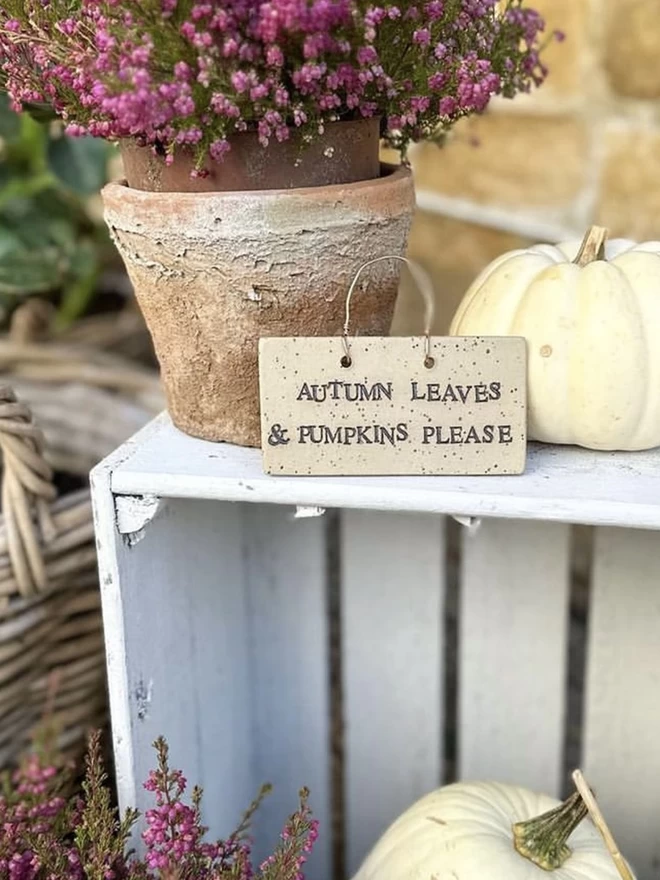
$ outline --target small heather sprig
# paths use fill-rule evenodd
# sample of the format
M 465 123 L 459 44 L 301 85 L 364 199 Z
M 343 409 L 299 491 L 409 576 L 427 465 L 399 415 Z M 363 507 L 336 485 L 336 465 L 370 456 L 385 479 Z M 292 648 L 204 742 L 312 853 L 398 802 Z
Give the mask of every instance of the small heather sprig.
M 292 130 L 300 129 L 307 140 L 322 134 L 326 123 L 339 119 L 380 117 L 384 136 L 399 145 L 444 131 L 461 117 L 483 111 L 495 94 L 511 97 L 543 82 L 547 72 L 541 60 L 543 19 L 522 0 L 407 0 L 378 4 L 358 0 L 57 0 L 3 0 L 0 16 L 0 74 L 16 106 L 48 102 L 68 122 L 70 134 L 90 134 L 111 139 L 133 138 L 152 146 L 169 162 L 178 148 L 193 149 L 200 171 L 206 161 L 220 161 L 229 149 L 232 133 L 255 130 L 262 144 L 289 138 Z
M 310 853 L 318 836 L 318 821 L 312 818 L 308 803 L 309 793 L 308 789 L 301 789 L 300 794 L 300 802 L 298 810 L 291 815 L 282 832 L 280 842 L 274 853 L 263 862 L 260 867 L 260 875 L 263 880 L 277 880 L 282 877 L 287 877 L 293 880 L 303 880 L 304 876 L 302 869 L 308 853 Z
M 86 773 L 82 788 L 82 797 L 75 829 L 75 852 L 80 861 L 86 880 L 120 880 L 128 875 L 126 860 L 126 849 L 132 828 L 137 818 L 137 812 L 129 809 L 124 818 L 120 821 L 112 804 L 102 758 L 100 733 L 90 736 L 86 761 Z
M 155 806 L 146 812 L 145 856 L 139 860 L 127 849 L 130 834 L 139 814 L 130 810 L 121 821 L 112 803 L 102 760 L 99 734 L 91 736 L 81 796 L 66 795 L 70 782 L 69 769 L 57 757 L 51 746 L 29 755 L 15 774 L 5 776 L 0 802 L 0 880 L 300 880 L 306 855 L 312 849 L 318 830 L 307 803 L 308 792 L 302 791 L 299 809 L 289 818 L 276 851 L 256 870 L 252 864 L 250 843 L 246 836 L 251 819 L 270 787 L 265 786 L 241 819 L 238 828 L 225 840 L 209 842 L 201 818 L 201 789 L 193 789 L 190 804 L 184 801 L 187 783 L 180 770 L 170 770 L 167 743 L 160 737 L 154 745 L 158 756 L 158 768 L 150 773 L 144 787 L 154 795 Z

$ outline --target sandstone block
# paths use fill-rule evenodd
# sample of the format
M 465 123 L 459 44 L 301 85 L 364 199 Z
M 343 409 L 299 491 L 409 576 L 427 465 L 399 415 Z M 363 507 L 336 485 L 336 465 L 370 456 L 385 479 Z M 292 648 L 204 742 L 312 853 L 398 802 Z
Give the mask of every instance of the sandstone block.
M 632 127 L 628 129 L 617 128 L 608 130 L 605 135 L 607 153 L 602 176 L 597 214 L 597 222 L 609 228 L 612 235 L 628 237 L 638 240 L 660 240 L 660 129 L 638 129 Z
M 584 188 L 590 145 L 587 129 L 580 120 L 565 116 L 542 117 L 530 114 L 509 114 L 491 113 L 467 120 L 457 126 L 446 145 L 440 149 L 432 144 L 423 144 L 413 151 L 412 158 L 417 188 L 487 204 L 520 209 L 526 207 L 558 207 L 572 203 Z
M 583 74 L 592 50 L 589 13 L 591 5 L 590 0 L 536 0 L 532 4 L 546 19 L 546 35 L 555 30 L 561 30 L 567 38 L 562 42 L 553 41 L 542 56 L 550 71 L 549 75 L 544 85 L 531 94 L 540 103 L 582 94 L 590 86 Z
M 660 65 L 658 61 L 660 54 L 660 8 L 657 0 L 607 0 L 607 28 L 605 66 L 611 86 L 619 95 L 646 99 L 656 99 L 660 97 Z

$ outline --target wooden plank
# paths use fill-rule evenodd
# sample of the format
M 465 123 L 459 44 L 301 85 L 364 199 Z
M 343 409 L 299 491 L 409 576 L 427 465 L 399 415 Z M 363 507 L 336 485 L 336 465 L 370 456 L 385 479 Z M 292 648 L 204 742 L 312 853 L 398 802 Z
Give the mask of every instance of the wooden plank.
M 600 528 L 596 533 L 590 617 L 584 732 L 584 767 L 586 777 L 595 790 L 601 807 L 623 853 L 631 862 L 640 880 L 660 879 L 660 835 L 657 828 L 660 811 L 660 643 L 660 543 L 655 533 Z
M 444 521 L 436 517 L 362 512 L 343 512 L 341 534 L 342 584 L 341 603 L 345 729 L 344 735 L 347 856 L 347 873 L 352 875 L 371 846 L 394 818 L 416 799 L 440 784 L 442 751 L 443 649 L 442 615 L 444 603 Z
M 561 784 L 565 710 L 569 564 L 569 528 L 563 525 L 487 520 L 475 534 L 464 535 L 459 628 L 459 777 L 515 783 L 549 794 L 559 794 Z
M 519 476 L 453 477 L 271 477 L 263 473 L 260 450 L 212 443 L 187 436 L 173 427 L 165 415 L 157 420 L 157 430 L 131 454 L 113 475 L 113 491 L 128 494 L 153 494 L 168 497 L 188 497 L 326 507 L 437 513 L 540 520 L 660 529 L 660 450 L 631 453 L 604 453 L 575 448 L 529 444 L 526 474 Z
M 121 811 L 136 805 L 140 781 L 136 779 L 135 756 L 132 732 L 129 685 L 126 660 L 126 637 L 123 598 L 120 587 L 119 568 L 119 557 L 125 554 L 126 548 L 116 528 L 116 513 L 111 484 L 114 471 L 154 434 L 160 434 L 163 420 L 161 416 L 151 422 L 93 469 L 90 474 L 91 501 L 92 500 L 104 630 L 109 703 L 112 723 L 116 786 Z M 137 833 L 134 837 L 134 846 L 140 842 Z
M 269 781 L 275 786 L 255 821 L 258 862 L 272 851 L 286 818 L 296 808 L 298 790 L 305 785 L 311 790 L 310 804 L 320 824 L 320 836 L 304 872 L 308 880 L 327 880 L 331 875 L 330 749 L 329 744 L 329 650 L 326 599 L 326 518 L 294 519 L 294 510 L 275 506 L 247 505 L 243 508 L 247 595 L 253 675 L 251 691 L 256 779 L 260 783 Z
M 163 734 L 170 744 L 172 765 L 182 769 L 191 783 L 204 787 L 204 815 L 213 835 L 228 835 L 253 797 L 255 786 L 251 746 L 251 722 L 249 701 L 250 671 L 242 562 L 240 508 L 234 505 L 189 501 L 172 501 L 138 534 L 124 537 L 117 532 L 107 470 L 96 470 L 93 485 L 118 789 L 121 808 L 136 806 L 142 811 L 153 803 L 141 784 L 155 763 L 151 742 Z

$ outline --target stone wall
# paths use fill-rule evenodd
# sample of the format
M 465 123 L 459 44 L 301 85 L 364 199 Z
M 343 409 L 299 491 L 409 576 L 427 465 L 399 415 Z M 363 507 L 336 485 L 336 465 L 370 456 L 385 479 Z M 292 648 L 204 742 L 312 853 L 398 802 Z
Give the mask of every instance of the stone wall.
M 486 115 L 460 124 L 443 150 L 429 144 L 412 149 L 411 157 L 416 177 L 419 208 L 411 238 L 410 255 L 432 271 L 437 289 L 436 332 L 444 333 L 462 295 L 479 270 L 498 254 L 533 241 L 551 241 L 579 235 L 593 222 L 609 227 L 613 235 L 642 239 L 660 239 L 660 0 L 528 0 L 545 14 L 549 27 L 564 30 L 566 41 L 552 46 L 545 56 L 552 72 L 545 85 L 531 96 L 521 96 L 513 101 L 498 101 Z M 405 280 L 394 330 L 399 333 L 420 333 L 423 307 Z

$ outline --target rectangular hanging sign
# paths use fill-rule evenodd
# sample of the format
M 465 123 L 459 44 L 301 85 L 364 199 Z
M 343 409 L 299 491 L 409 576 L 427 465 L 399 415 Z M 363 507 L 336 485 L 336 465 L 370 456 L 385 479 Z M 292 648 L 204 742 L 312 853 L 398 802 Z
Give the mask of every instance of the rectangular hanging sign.
M 265 472 L 276 475 L 499 475 L 524 473 L 526 456 L 526 343 L 522 337 L 359 337 L 344 341 L 341 337 L 267 338 L 260 339 L 259 358 L 263 463 Z

